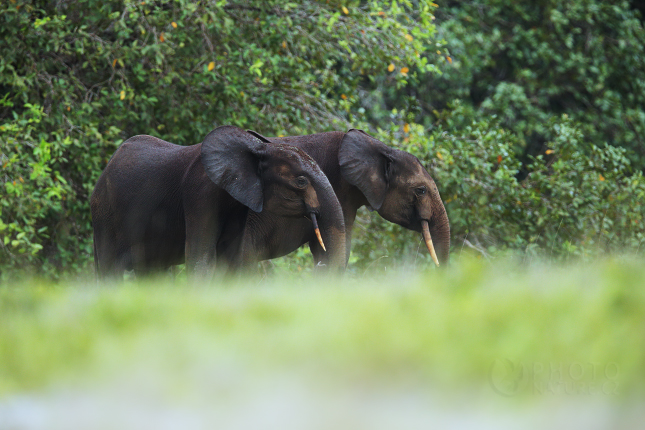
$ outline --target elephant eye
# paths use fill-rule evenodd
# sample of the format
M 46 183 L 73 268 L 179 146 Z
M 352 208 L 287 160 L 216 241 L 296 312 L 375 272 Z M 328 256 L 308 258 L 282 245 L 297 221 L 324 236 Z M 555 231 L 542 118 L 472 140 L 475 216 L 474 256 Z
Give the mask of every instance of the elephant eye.
M 424 195 L 427 191 L 426 187 L 424 185 L 423 187 L 419 187 L 414 190 L 415 195 L 420 196 Z
M 298 188 L 305 188 L 308 184 L 308 179 L 303 176 L 299 176 L 298 178 L 297 176 L 295 183 Z

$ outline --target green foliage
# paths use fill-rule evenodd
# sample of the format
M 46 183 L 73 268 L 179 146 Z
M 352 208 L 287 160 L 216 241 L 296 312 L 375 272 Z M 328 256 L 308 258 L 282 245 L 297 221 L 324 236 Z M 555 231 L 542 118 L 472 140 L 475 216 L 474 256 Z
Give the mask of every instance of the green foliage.
M 560 1 L 552 0 L 543 1 L 469 0 L 437 9 L 439 35 L 447 41 L 442 53 L 451 59 L 444 64 L 442 77 L 428 76 L 424 83 L 414 88 L 421 112 L 416 120 L 430 127 L 433 117 L 456 98 L 475 107 L 475 118 L 497 115 L 501 126 L 521 135 L 516 151 L 524 151 L 528 155 L 536 155 L 546 149 L 546 143 L 553 139 L 549 121 L 566 113 L 577 122 L 586 139 L 595 145 L 602 146 L 606 143 L 627 149 L 626 155 L 641 170 L 645 165 L 645 30 L 637 12 L 628 1 L 600 2 L 589 0 Z
M 271 135 L 315 132 L 337 127 L 346 128 L 359 82 L 366 76 L 391 74 L 393 81 L 404 86 L 408 77 L 403 67 L 425 72 L 434 68 L 422 54 L 434 32 L 429 13 L 435 7 L 429 2 L 350 1 L 345 4 L 313 1 L 287 2 L 275 0 L 246 2 L 170 0 L 155 1 L 51 2 L 16 0 L 0 5 L 0 87 L 3 95 L 0 111 L 0 144 L 2 208 L 0 229 L 0 271 L 4 277 L 21 267 L 56 277 L 61 269 L 74 271 L 86 265 L 91 256 L 91 231 L 88 199 L 96 180 L 118 144 L 134 134 L 151 134 L 178 144 L 196 144 L 217 125 L 232 124 Z M 388 63 L 397 66 L 393 73 L 388 72 Z
M 309 278 L 306 285 L 286 278 L 230 280 L 217 288 L 200 287 L 165 283 L 130 283 L 114 288 L 28 283 L 0 287 L 0 395 L 44 388 L 58 381 L 82 381 L 84 387 L 115 380 L 115 376 L 128 380 L 127 389 L 131 395 L 130 371 L 140 368 L 148 378 L 136 378 L 137 384 L 151 381 L 155 395 L 165 385 L 174 396 L 209 386 L 203 379 L 222 374 L 237 384 L 239 375 L 252 375 L 252 381 L 262 375 L 318 375 L 328 388 L 328 383 L 381 383 L 400 388 L 399 382 L 418 381 L 424 389 L 444 390 L 483 387 L 492 394 L 488 381 L 491 365 L 499 358 L 531 366 L 535 363 L 581 363 L 614 364 L 619 368 L 615 380 L 618 395 L 643 392 L 645 345 L 642 329 L 645 311 L 642 262 L 604 261 L 590 265 L 515 265 L 501 262 L 491 265 L 463 257 L 449 270 L 414 274 L 393 272 L 385 276 L 336 279 Z M 587 372 L 579 382 L 598 383 L 595 373 Z M 532 395 L 530 387 L 520 394 Z
M 467 239 L 490 251 L 501 248 L 525 251 L 529 257 L 540 251 L 554 257 L 583 256 L 595 255 L 600 251 L 637 251 L 645 237 L 645 211 L 636 202 L 645 197 L 645 181 L 640 172 L 632 174 L 625 150 L 605 145 L 601 147 L 586 143 L 577 125 L 565 116 L 560 120 L 552 120 L 544 125 L 555 138 L 547 143 L 548 153 L 531 158 L 526 179 L 518 181 L 516 177 L 520 164 L 512 149 L 518 137 L 494 124 L 482 121 L 451 135 L 438 130 L 434 144 L 430 149 L 438 155 L 425 161 L 433 164 L 433 169 L 446 197 L 456 243 Z
M 90 244 L 86 238 L 89 219 L 85 203 L 79 195 L 86 197 L 91 189 L 91 181 L 98 178 L 98 172 L 82 172 L 69 158 L 81 161 L 88 158 L 87 153 L 79 140 L 56 131 L 48 133 L 39 130 L 44 116 L 42 108 L 29 104 L 25 104 L 26 109 L 19 114 L 15 113 L 13 120 L 4 123 L 0 128 L 3 138 L 2 152 L 0 158 L 2 169 L 1 185 L 3 198 L 0 202 L 0 268 L 4 269 L 0 274 L 0 279 L 26 267 L 39 267 L 42 273 L 55 277 L 64 265 L 66 270 L 77 271 L 80 267 L 74 257 L 83 253 L 87 255 L 90 251 Z M 74 183 L 81 182 L 83 174 L 87 174 L 85 188 L 75 192 Z M 3 102 L 10 107 L 10 102 Z

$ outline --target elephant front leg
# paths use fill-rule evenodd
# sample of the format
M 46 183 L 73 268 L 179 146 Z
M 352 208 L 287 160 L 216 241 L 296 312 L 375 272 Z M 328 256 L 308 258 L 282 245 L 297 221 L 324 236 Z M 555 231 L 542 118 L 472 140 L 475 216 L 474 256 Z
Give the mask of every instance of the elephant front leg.
M 185 249 L 185 260 L 187 276 L 191 282 L 204 282 L 208 283 L 212 282 L 215 274 L 217 263 L 217 242 L 219 238 L 219 232 L 216 227 L 215 223 L 211 220 L 196 220 L 192 222 L 187 222 L 187 227 Z
M 217 259 L 215 249 L 204 249 L 197 251 L 194 246 L 186 245 L 186 270 L 188 278 L 193 282 L 211 282 L 213 279 L 215 274 Z

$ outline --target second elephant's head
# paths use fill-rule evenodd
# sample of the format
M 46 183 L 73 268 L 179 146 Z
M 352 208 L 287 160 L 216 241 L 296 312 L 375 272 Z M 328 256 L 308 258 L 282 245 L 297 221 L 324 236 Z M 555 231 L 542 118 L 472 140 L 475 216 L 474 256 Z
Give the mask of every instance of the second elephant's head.
M 450 227 L 447 214 L 434 180 L 416 157 L 407 152 L 390 147 L 360 130 L 353 129 L 346 133 L 341 142 L 339 152 L 339 163 L 342 176 L 352 185 L 356 186 L 364 195 L 369 205 L 385 219 L 412 230 L 421 232 L 427 247 L 435 263 L 445 265 L 449 259 L 450 237 Z
M 345 235 L 344 219 L 341 206 L 330 183 L 315 161 L 303 151 L 290 145 L 272 143 L 258 134 L 253 135 L 235 126 L 221 126 L 209 133 L 203 141 L 201 151 L 201 161 L 208 176 L 216 185 L 222 188 L 235 199 L 255 212 L 267 211 L 281 217 L 306 217 L 311 220 L 312 226 L 321 245 L 329 254 L 329 262 L 332 267 L 344 268 L 346 260 Z

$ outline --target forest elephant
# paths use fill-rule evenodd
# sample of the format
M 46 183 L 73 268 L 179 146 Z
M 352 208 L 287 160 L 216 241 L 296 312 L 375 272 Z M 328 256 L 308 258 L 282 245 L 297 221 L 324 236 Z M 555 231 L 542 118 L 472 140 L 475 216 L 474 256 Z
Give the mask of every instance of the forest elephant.
M 179 146 L 154 137 L 142 135 L 129 138 L 117 149 L 100 177 L 91 197 L 91 208 L 94 233 L 94 256 L 98 278 L 122 277 L 125 270 L 133 270 L 139 276 L 185 262 L 188 276 L 211 278 L 217 264 L 226 263 L 229 269 L 253 263 L 253 254 L 241 252 L 243 235 L 261 235 L 262 223 L 247 222 L 248 214 L 261 213 L 268 222 L 275 218 L 295 222 L 302 218 L 326 256 L 331 268 L 344 269 L 346 262 L 345 226 L 341 207 L 330 183 L 313 159 L 300 149 L 281 143 L 273 143 L 257 134 L 252 134 L 233 126 L 222 126 L 209 133 L 202 143 L 190 146 Z
M 271 142 L 292 145 L 305 151 L 316 161 L 328 178 L 338 198 L 343 211 L 346 233 L 347 259 L 351 244 L 351 232 L 359 207 L 368 206 L 375 210 L 385 219 L 411 230 L 421 232 L 427 247 L 435 263 L 443 266 L 449 261 L 450 233 L 449 220 L 434 180 L 416 157 L 407 152 L 390 147 L 360 130 L 353 129 L 346 132 L 328 132 L 302 136 L 268 138 Z M 273 219 L 273 228 L 245 234 L 243 247 L 246 252 L 257 256 L 261 259 L 269 259 L 284 255 L 308 242 L 315 261 L 319 265 L 328 263 L 328 259 L 303 221 L 296 223 Z M 265 224 L 265 215 L 253 213 L 247 222 Z

